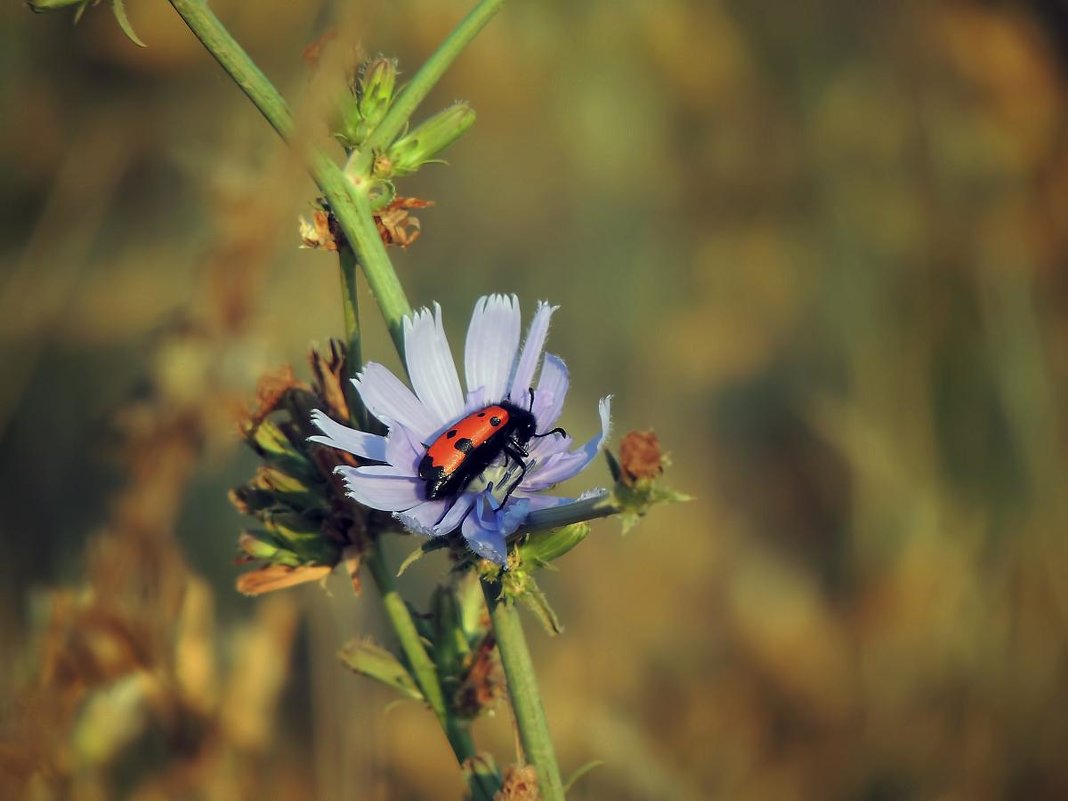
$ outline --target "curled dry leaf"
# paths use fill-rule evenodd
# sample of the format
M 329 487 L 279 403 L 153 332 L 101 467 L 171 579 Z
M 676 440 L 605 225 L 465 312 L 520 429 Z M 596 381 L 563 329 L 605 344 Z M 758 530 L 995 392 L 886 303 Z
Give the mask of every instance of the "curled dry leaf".
M 242 574 L 238 578 L 236 584 L 238 591 L 245 595 L 253 596 L 310 582 L 324 579 L 334 570 L 332 565 L 309 565 L 292 567 L 276 564 L 271 564 Z
M 432 206 L 434 202 L 414 197 L 406 197 L 398 196 L 387 206 L 375 215 L 376 224 L 383 242 L 387 245 L 394 244 L 404 248 L 410 245 L 421 235 L 421 222 L 409 213 L 409 209 L 420 209 Z

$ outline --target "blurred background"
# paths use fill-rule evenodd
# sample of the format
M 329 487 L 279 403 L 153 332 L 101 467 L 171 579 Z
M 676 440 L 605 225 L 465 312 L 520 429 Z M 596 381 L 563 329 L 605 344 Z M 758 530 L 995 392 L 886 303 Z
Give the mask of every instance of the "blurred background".
M 449 162 L 401 182 L 401 193 L 434 200 L 413 247 L 391 251 L 414 306 L 440 300 L 456 348 L 476 297 L 497 290 L 560 303 L 549 346 L 570 364 L 573 391 L 563 424 L 582 438 L 596 429 L 596 398 L 614 392 L 616 431 L 654 428 L 674 460 L 667 481 L 697 500 L 657 510 L 626 538 L 607 520 L 542 583 L 567 629 L 555 639 L 527 626 L 564 774 L 593 759 L 605 762 L 575 785 L 573 799 L 942 799 L 1068 798 L 1068 558 L 1064 424 L 1068 357 L 1068 8 L 1060 0 L 915 2 L 515 2 L 511 2 L 437 87 L 423 114 L 465 97 L 480 113 L 476 127 L 449 152 Z M 10 799 L 460 799 L 464 788 L 432 716 L 342 669 L 334 652 L 357 633 L 386 639 L 371 592 L 356 599 L 344 577 L 251 600 L 235 593 L 235 537 L 245 523 L 225 497 L 255 469 L 233 426 L 260 373 L 288 362 L 306 378 L 305 351 L 342 331 L 336 262 L 330 253 L 297 249 L 297 215 L 311 213 L 315 190 L 261 119 L 162 0 L 131 0 L 128 13 L 147 50 L 126 41 L 106 7 L 37 17 L 13 3 L 0 10 L 0 226 L 0 653 L 0 795 Z M 469 5 L 445 0 L 357 3 L 216 0 L 211 5 L 289 99 L 310 136 L 322 121 L 304 49 L 335 23 L 370 53 L 396 54 L 410 76 Z M 505 708 L 476 731 L 503 763 L 515 754 Z M 405 590 L 421 602 L 447 565 L 429 558 L 403 577 Z M 368 298 L 366 354 L 395 366 L 384 328 Z M 396 537 L 391 558 L 398 561 L 414 544 Z M 609 481 L 600 466 L 578 486 Z

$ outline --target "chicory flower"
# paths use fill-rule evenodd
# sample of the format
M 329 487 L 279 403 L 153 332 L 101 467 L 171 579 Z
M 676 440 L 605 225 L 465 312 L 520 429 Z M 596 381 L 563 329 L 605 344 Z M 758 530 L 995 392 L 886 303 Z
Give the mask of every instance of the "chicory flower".
M 541 301 L 520 347 L 521 315 L 516 296 L 491 295 L 478 299 L 468 330 L 464 358 L 467 393 L 463 391 L 442 323 L 440 306 L 420 310 L 404 321 L 405 357 L 411 389 L 382 364 L 368 363 L 353 381 L 366 408 L 389 429 L 385 436 L 354 430 L 316 410 L 312 419 L 323 435 L 311 437 L 314 442 L 347 451 L 361 459 L 361 466 L 338 466 L 349 496 L 365 506 L 389 512 L 411 532 L 428 536 L 443 536 L 459 529 L 470 549 L 502 566 L 507 558 L 506 538 L 519 528 L 530 513 L 574 501 L 545 493 L 555 485 L 578 474 L 595 458 L 608 436 L 610 424 L 610 396 L 599 401 L 601 432 L 580 448 L 571 451 L 572 438 L 560 432 L 549 435 L 561 413 L 569 384 L 568 370 L 558 355 L 542 353 L 554 307 Z M 449 496 L 427 500 L 425 480 L 419 477 L 419 465 L 431 443 L 466 416 L 503 401 L 532 412 L 540 435 L 526 442 L 525 470 L 503 451 L 485 470 Z

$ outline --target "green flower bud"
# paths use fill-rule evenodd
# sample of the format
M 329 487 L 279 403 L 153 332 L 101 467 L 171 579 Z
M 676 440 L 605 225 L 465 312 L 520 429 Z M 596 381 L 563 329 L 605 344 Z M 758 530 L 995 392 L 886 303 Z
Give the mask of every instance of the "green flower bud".
M 564 555 L 586 538 L 591 530 L 588 522 L 580 522 L 545 532 L 531 533 L 517 548 L 522 563 L 528 565 L 543 565 L 548 564 Z
M 283 547 L 269 532 L 261 531 L 243 531 L 238 538 L 238 547 L 251 558 L 293 567 L 298 566 L 301 562 L 295 553 Z
M 392 101 L 397 78 L 397 63 L 395 59 L 377 57 L 364 63 L 358 85 L 357 104 L 359 113 L 368 129 L 368 133 L 376 127 L 385 115 Z
M 459 102 L 435 115 L 401 137 L 390 146 L 385 157 L 375 164 L 380 177 L 406 175 L 414 172 L 424 164 L 438 160 L 438 156 L 472 126 L 476 116 L 474 110 L 465 102 Z
M 336 135 L 345 147 L 351 150 L 361 146 L 381 121 L 392 102 L 396 85 L 397 69 L 396 59 L 378 57 L 367 61 L 362 65 L 355 85 L 342 103 L 339 112 L 339 129 Z
M 289 512 L 265 513 L 262 518 L 269 532 L 275 536 L 284 547 L 291 549 L 300 559 L 301 563 L 322 564 L 336 564 L 340 557 L 338 546 L 323 535 L 320 522 L 308 519 L 298 514 Z

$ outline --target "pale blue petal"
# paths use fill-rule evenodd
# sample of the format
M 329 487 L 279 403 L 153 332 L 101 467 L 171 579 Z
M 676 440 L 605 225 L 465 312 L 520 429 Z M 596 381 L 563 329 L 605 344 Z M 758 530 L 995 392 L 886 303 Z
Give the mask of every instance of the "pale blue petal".
M 611 395 L 600 400 L 599 409 L 601 424 L 601 433 L 590 440 L 579 450 L 572 452 L 560 452 L 547 457 L 536 466 L 535 470 L 528 471 L 522 486 L 524 493 L 538 491 L 575 476 L 585 468 L 597 455 L 610 433 L 610 407 Z
M 407 529 L 413 533 L 429 537 L 435 535 L 434 527 L 445 514 L 453 499 L 446 498 L 430 501 L 425 501 L 405 511 L 394 512 L 393 517 L 397 520 Z
M 531 499 L 526 497 L 512 497 L 497 513 L 497 527 L 505 537 L 515 532 L 526 519 L 531 509 Z
M 491 403 L 485 387 L 480 387 L 468 392 L 465 407 L 465 414 L 469 414 L 474 411 L 483 409 Z
M 438 429 L 460 418 L 464 410 L 464 399 L 450 348 L 442 326 L 440 306 L 435 302 L 433 312 L 424 308 L 404 320 L 405 360 L 414 391 L 431 416 L 433 423 L 432 429 Z
M 385 444 L 386 460 L 389 464 L 413 476 L 418 475 L 418 465 L 425 453 L 426 448 L 423 443 L 415 438 L 415 432 L 401 425 L 391 427 Z
M 533 513 L 545 509 L 566 505 L 575 502 L 574 498 L 549 495 L 544 493 L 533 494 L 529 496 L 521 495 L 522 490 L 517 490 L 513 497 L 514 499 L 518 496 L 530 503 L 525 514 L 528 516 Z
M 394 468 L 387 466 L 374 466 L 358 467 L 340 466 L 335 471 L 342 476 L 348 495 L 364 506 L 384 511 L 405 511 L 424 501 L 423 490 L 425 482 L 411 476 L 399 472 Z
M 534 439 L 528 446 L 528 452 L 531 458 L 538 461 L 543 461 L 555 454 L 568 451 L 573 442 L 572 438 L 568 435 L 555 432 L 550 435 Z
M 356 430 L 341 424 L 331 418 L 321 410 L 315 409 L 311 415 L 312 422 L 324 434 L 308 437 L 309 441 L 339 449 L 366 459 L 381 462 L 387 462 L 385 437 Z
M 448 534 L 458 527 L 475 503 L 476 493 L 463 493 L 454 499 L 455 501 L 438 523 L 434 526 L 433 533 L 436 536 Z
M 430 436 L 439 426 L 435 419 L 410 389 L 393 374 L 389 369 L 378 363 L 368 362 L 353 381 L 365 406 L 378 419 L 391 427 L 396 423 L 413 431 L 418 439 L 422 440 Z
M 505 536 L 496 526 L 496 514 L 483 495 L 479 495 L 473 511 L 463 521 L 462 534 L 469 547 L 477 554 L 502 566 L 506 565 L 506 551 Z
M 511 402 L 526 409 L 530 401 L 529 391 L 533 384 L 533 380 L 546 340 L 552 314 L 558 308 L 540 300 L 526 337 L 520 357 L 515 367 L 515 372 L 511 382 L 510 397 Z
M 519 343 L 521 319 L 518 297 L 495 294 L 482 297 L 477 301 L 468 330 L 465 348 L 465 373 L 468 390 L 473 391 L 482 388 L 492 403 L 505 398 Z
M 539 431 L 543 432 L 552 428 L 561 414 L 569 385 L 568 369 L 562 359 L 554 354 L 546 353 L 535 394 L 533 410 L 538 426 Z

